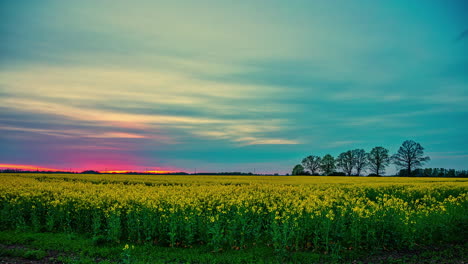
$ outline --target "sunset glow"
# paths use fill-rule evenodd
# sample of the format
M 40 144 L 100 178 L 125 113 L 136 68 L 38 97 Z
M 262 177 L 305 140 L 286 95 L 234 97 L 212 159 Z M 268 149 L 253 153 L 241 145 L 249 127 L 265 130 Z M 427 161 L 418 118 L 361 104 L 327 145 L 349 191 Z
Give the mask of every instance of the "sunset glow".
M 49 172 L 58 171 L 68 171 L 71 169 L 61 169 L 49 168 L 31 165 L 17 164 L 0 164 L 0 170 L 9 169 L 15 170 L 30 171 L 51 171 Z M 140 171 L 136 169 L 134 170 L 100 170 L 97 172 L 102 173 L 122 174 L 129 173 L 138 173 L 159 174 L 168 174 L 173 173 L 179 171 L 173 170 L 150 170 L 146 171 L 144 170 Z M 80 172 L 86 170 L 92 170 L 93 166 L 92 165 L 87 169 L 86 167 L 72 170 L 70 171 L 76 172 Z M 111 167 L 113 166 L 108 166 Z
M 140 173 L 157 174 L 168 174 L 176 172 L 177 171 L 140 171 L 142 172 L 138 171 L 120 170 L 111 171 L 113 170 L 109 171 L 98 171 L 101 173 L 121 174 L 132 173 Z
M 0 169 L 9 169 L 18 170 L 33 171 L 37 170 L 40 171 L 59 171 L 59 169 L 47 168 L 42 167 L 38 166 L 30 165 L 10 164 L 0 164 Z

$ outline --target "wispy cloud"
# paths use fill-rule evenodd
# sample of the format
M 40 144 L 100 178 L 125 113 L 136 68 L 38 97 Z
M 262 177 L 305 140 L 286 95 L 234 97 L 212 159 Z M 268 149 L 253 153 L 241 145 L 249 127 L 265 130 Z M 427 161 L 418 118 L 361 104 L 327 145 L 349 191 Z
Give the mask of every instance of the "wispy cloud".
M 464 155 L 439 155 L 431 156 L 432 159 L 464 159 L 468 158 L 468 154 Z
M 464 159 L 468 158 L 468 153 L 465 152 L 467 151 L 444 151 L 440 152 L 429 152 L 426 154 L 432 158 L 430 159 Z
M 363 141 L 358 140 L 345 140 L 343 141 L 336 141 L 330 142 L 325 144 L 324 147 L 329 148 L 336 148 L 345 146 L 354 145 Z
M 396 128 L 400 127 L 414 127 L 418 125 L 418 118 L 425 116 L 431 116 L 437 114 L 445 114 L 453 112 L 457 112 L 462 111 L 458 109 L 454 109 L 446 107 L 439 107 L 437 108 L 433 107 L 426 110 L 415 110 L 404 112 L 385 114 L 378 115 L 370 114 L 366 116 L 354 117 L 349 117 L 345 119 L 341 119 L 340 122 L 343 126 L 354 127 L 370 127 L 376 125 L 383 127 L 392 127 Z
M 22 127 L 0 126 L 0 131 L 3 130 L 29 132 L 52 136 L 56 137 L 73 138 L 81 137 L 84 138 L 125 138 L 136 139 L 149 138 L 149 136 L 123 132 L 101 132 L 77 130 L 73 129 L 74 130 L 68 129 L 42 129 Z
M 286 139 L 263 138 L 248 137 L 244 137 L 246 138 L 239 138 L 234 141 L 236 141 L 241 143 L 241 145 L 293 145 L 300 144 L 300 142 L 296 140 Z
M 13 112 L 36 113 L 58 117 L 68 121 L 85 122 L 90 126 L 101 127 L 107 126 L 133 130 L 135 132 L 121 131 L 109 131 L 99 132 L 70 130 L 65 127 L 59 130 L 23 128 L 25 131 L 65 137 L 126 138 L 149 138 L 167 143 L 174 143 L 176 135 L 166 129 L 182 130 L 186 133 L 207 138 L 227 140 L 233 142 L 245 142 L 241 138 L 255 137 L 255 140 L 248 140 L 248 144 L 290 144 L 294 141 L 271 137 L 273 133 L 287 129 L 285 120 L 278 118 L 259 121 L 251 114 L 258 113 L 273 115 L 284 106 L 279 105 L 273 108 L 266 106 L 250 106 L 243 99 L 251 100 L 259 94 L 258 87 L 251 86 L 214 83 L 210 81 L 192 80 L 187 76 L 171 73 L 148 73 L 142 72 L 102 69 L 64 68 L 48 68 L 37 69 L 33 68 L 25 73 L 12 71 L 0 75 L 6 91 L 13 95 L 0 98 L 3 107 Z M 89 85 L 87 80 L 80 77 L 86 75 L 100 81 Z M 110 105 L 122 100 L 128 102 L 124 105 Z M 269 96 L 266 89 L 262 89 L 262 96 Z M 149 136 L 149 131 L 156 131 L 156 135 Z M 155 110 L 150 110 L 151 105 L 158 105 Z M 143 103 L 147 105 L 144 107 L 137 107 Z M 98 89 L 92 88 L 100 84 Z M 196 111 L 197 107 L 204 111 Z M 236 119 L 231 118 L 235 113 Z M 62 89 L 66 86 L 67 90 Z M 131 86 L 132 90 L 127 89 Z

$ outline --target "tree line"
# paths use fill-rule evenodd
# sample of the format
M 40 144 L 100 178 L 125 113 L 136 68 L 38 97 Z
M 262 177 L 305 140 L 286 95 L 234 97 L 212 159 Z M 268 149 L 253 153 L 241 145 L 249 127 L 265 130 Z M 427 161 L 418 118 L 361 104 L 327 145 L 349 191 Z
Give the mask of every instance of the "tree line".
M 313 155 L 305 157 L 300 164 L 298 164 L 293 168 L 292 175 L 320 175 L 349 176 L 354 175 L 359 176 L 365 171 L 370 172 L 369 176 L 380 176 L 384 174 L 386 167 L 392 163 L 401 169 L 399 173 L 400 176 L 415 176 L 415 172 L 421 175 L 421 167 L 431 158 L 424 155 L 424 148 L 418 143 L 412 140 L 405 140 L 396 153 L 390 156 L 389 150 L 381 146 L 374 147 L 369 153 L 362 149 L 349 150 L 340 154 L 336 158 L 329 154 L 322 157 Z
M 413 171 L 411 176 L 420 177 L 468 177 L 468 170 L 460 170 L 441 168 L 418 168 Z M 406 171 L 404 170 L 400 170 L 397 175 L 400 176 L 406 176 Z

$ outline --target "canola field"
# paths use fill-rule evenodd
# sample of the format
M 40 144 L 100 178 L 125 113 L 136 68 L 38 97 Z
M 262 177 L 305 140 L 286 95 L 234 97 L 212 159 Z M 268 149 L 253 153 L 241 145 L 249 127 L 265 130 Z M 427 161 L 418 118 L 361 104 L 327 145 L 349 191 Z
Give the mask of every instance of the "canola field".
M 0 174 L 0 229 L 7 230 L 46 232 L 67 232 L 84 234 L 97 240 L 112 243 L 148 243 L 171 247 L 191 247 L 200 245 L 209 246 L 214 252 L 229 249 L 239 250 L 258 246 L 269 247 L 278 252 L 299 251 L 311 251 L 329 254 L 339 254 L 344 251 L 355 249 L 363 250 L 411 248 L 417 245 L 431 245 L 464 241 L 468 235 L 468 179 L 373 177 L 264 176 L 198 176 L 44 174 Z

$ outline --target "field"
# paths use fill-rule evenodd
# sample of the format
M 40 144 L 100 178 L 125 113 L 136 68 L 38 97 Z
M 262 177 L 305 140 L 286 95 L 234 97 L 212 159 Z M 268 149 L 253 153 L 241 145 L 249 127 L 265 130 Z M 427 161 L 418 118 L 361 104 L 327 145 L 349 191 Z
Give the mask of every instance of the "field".
M 269 262 L 350 262 L 355 259 L 365 259 L 383 252 L 407 252 L 431 249 L 435 246 L 462 248 L 461 252 L 450 252 L 456 261 L 466 261 L 466 241 L 468 226 L 468 179 L 372 177 L 262 176 L 182 176 L 136 175 L 26 174 L 0 174 L 0 242 L 3 248 L 3 255 L 12 257 L 11 248 L 20 243 L 20 251 L 28 246 L 28 242 L 61 237 L 64 244 L 36 249 L 49 255 L 48 250 L 69 251 L 68 259 L 90 258 L 94 261 L 130 263 L 158 262 L 169 263 L 242 262 L 247 263 L 264 261 Z M 87 245 L 80 248 L 73 247 L 73 243 Z

